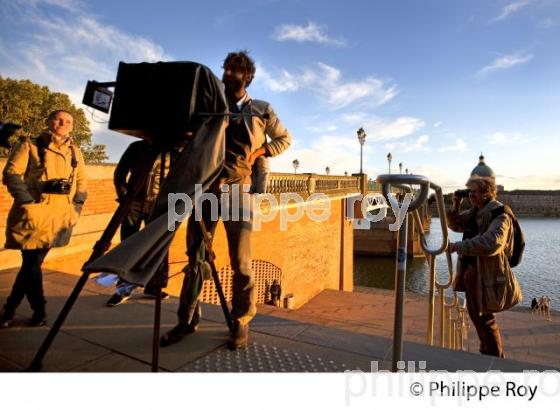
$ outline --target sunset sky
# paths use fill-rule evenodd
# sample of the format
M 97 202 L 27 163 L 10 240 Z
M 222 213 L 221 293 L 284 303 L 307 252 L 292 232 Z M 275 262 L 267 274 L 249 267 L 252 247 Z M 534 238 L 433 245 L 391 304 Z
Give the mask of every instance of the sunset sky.
M 334 175 L 359 171 L 359 147 L 356 130 L 363 126 L 367 134 L 364 156 L 364 169 L 371 177 L 387 172 L 387 152 L 393 153 L 392 171 L 397 173 L 399 161 L 415 173 L 423 174 L 449 190 L 463 184 L 482 151 L 505 188 L 560 189 L 560 0 L 360 1 L 247 0 L 242 2 L 208 1 L 203 2 L 165 1 L 0 0 L 0 76 L 29 80 L 69 94 L 79 104 L 87 80 L 114 81 L 119 61 L 129 62 L 187 60 L 206 64 L 221 78 L 221 63 L 229 50 L 248 49 L 257 64 L 256 79 L 248 89 L 252 97 L 270 101 L 293 136 L 293 147 L 272 162 L 273 171 L 292 172 L 292 160 L 299 159 L 299 172 L 323 173 L 327 165 Z M 111 161 L 116 161 L 133 138 L 106 130 L 106 116 L 98 112 L 91 123 L 95 142 L 107 145 Z

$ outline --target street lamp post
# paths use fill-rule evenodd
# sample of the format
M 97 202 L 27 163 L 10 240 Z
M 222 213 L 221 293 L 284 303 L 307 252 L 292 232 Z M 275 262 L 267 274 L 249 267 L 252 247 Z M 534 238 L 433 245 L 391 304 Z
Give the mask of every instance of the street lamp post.
M 330 167 L 327 166 L 325 169 L 326 175 L 329 175 L 330 173 Z
M 391 168 L 392 154 L 390 153 L 388 153 L 387 158 L 388 162 L 389 174 L 391 174 Z
M 360 174 L 363 174 L 363 146 L 365 142 L 366 134 L 363 128 L 361 127 L 360 127 L 357 132 L 358 138 L 360 145 Z
M 403 164 L 401 163 L 403 162 L 399 163 L 399 173 L 402 174 L 402 170 Z
M 296 159 L 292 162 L 294 170 L 294 174 L 296 174 L 300 164 L 299 165 L 299 161 Z

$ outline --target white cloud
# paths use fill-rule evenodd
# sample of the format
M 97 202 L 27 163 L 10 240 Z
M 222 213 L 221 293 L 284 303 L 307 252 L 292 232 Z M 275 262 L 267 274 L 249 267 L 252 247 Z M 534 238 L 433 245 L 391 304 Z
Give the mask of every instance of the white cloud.
M 279 70 L 275 75 L 272 75 L 266 68 L 259 64 L 257 64 L 257 71 L 256 81 L 264 83 L 267 88 L 275 92 L 293 92 L 299 90 L 301 85 L 298 78 L 284 69 Z
M 441 152 L 464 152 L 468 146 L 462 138 L 457 138 L 455 142 L 455 144 L 448 146 L 439 148 L 438 151 Z
M 81 103 L 86 80 L 110 81 L 115 79 L 119 61 L 136 62 L 166 60 L 172 59 L 160 45 L 142 36 L 125 32 L 117 27 L 104 23 L 89 11 L 87 4 L 78 0 L 13 0 L 9 2 L 3 2 L 0 11 L 3 27 L 0 37 L 0 57 L 2 61 L 2 76 L 17 79 L 29 79 L 39 84 L 48 86 L 51 90 L 68 94 L 73 102 L 80 107 L 86 108 Z M 108 131 L 106 125 L 107 115 L 98 112 L 94 114 L 97 120 L 90 120 L 90 126 L 94 134 L 94 143 L 108 143 L 107 149 L 111 160 L 117 159 L 129 142 L 127 138 L 118 139 L 118 134 Z M 8 45 L 4 33 L 13 29 L 22 34 Z
M 485 76 L 492 73 L 508 69 L 518 65 L 526 63 L 533 59 L 533 55 L 529 54 L 517 53 L 507 55 L 500 57 L 496 58 L 492 63 L 480 69 L 477 74 L 480 76 Z
M 524 140 L 523 134 L 517 133 L 509 133 L 498 131 L 494 133 L 489 137 L 489 144 L 501 145 L 510 143 L 515 142 L 520 142 Z
M 431 150 L 427 145 L 429 141 L 429 136 L 424 134 L 415 139 L 407 141 L 396 142 L 385 144 L 385 147 L 389 150 L 398 153 L 423 152 L 430 152 Z
M 500 175 L 499 177 L 503 180 L 502 182 L 506 190 L 521 189 L 531 189 L 554 190 L 560 190 L 560 177 L 557 175 L 552 175 L 534 174 L 532 175 L 524 175 L 514 176 Z
M 2 12 L 5 18 L 8 14 L 11 18 L 11 23 L 27 30 L 27 34 L 22 36 L 11 48 L 10 54 L 4 53 L 3 75 L 14 78 L 27 78 L 58 91 L 70 94 L 74 103 L 80 103 L 85 81 L 89 79 L 96 79 L 100 81 L 109 81 L 115 78 L 119 61 L 136 62 L 165 60 L 170 58 L 159 45 L 144 37 L 127 33 L 115 27 L 101 22 L 93 17 L 82 2 L 71 0 L 13 0 Z
M 521 1 L 510 3 L 503 7 L 501 13 L 489 22 L 492 23 L 505 20 L 513 14 L 528 6 L 532 2 L 529 0 L 524 0 L 526 1 Z
M 395 140 L 412 134 L 425 126 L 425 122 L 419 118 L 404 116 L 392 120 L 376 117 L 369 117 L 361 113 L 354 113 L 352 114 L 346 114 L 342 116 L 343 121 L 355 127 L 363 127 L 368 136 L 368 140 L 379 141 Z
M 271 158 L 271 170 L 274 172 L 293 172 L 292 161 L 297 158 L 300 164 L 298 173 L 305 173 L 309 172 L 314 173 L 324 174 L 327 166 L 331 169 L 331 175 L 343 175 L 346 170 L 350 174 L 359 172 L 360 147 L 356 138 L 349 134 L 341 134 L 329 134 L 318 137 L 314 139 L 312 144 L 299 148 L 295 148 L 291 147 L 287 152 L 277 157 Z M 364 169 L 372 175 L 377 174 L 373 168 L 368 168 L 369 159 L 373 157 L 374 148 L 366 144 L 364 147 Z
M 344 81 L 340 70 L 335 67 L 319 62 L 312 68 L 306 67 L 296 72 L 291 72 L 285 69 L 281 69 L 273 73 L 261 65 L 257 67 L 256 81 L 261 83 L 270 90 L 276 92 L 293 92 L 301 90 L 307 90 L 315 94 L 320 100 L 325 102 L 333 109 L 341 108 L 356 102 L 367 102 L 378 106 L 385 104 L 397 95 L 397 90 L 396 86 L 388 84 L 377 78 L 370 76 L 358 81 Z
M 307 130 L 314 133 L 321 133 L 328 132 L 330 133 L 335 131 L 339 128 L 336 125 L 332 124 L 322 124 L 324 125 L 319 125 L 307 126 L 306 129 Z
M 437 122 L 433 124 L 434 129 L 435 128 L 439 128 L 442 124 L 442 122 L 441 121 L 437 121 Z
M 554 19 L 550 18 L 546 18 L 541 21 L 540 20 L 539 27 L 540 27 L 544 29 L 549 29 L 556 26 L 557 24 L 557 23 Z
M 283 42 L 286 41 L 294 41 L 299 43 L 308 42 L 323 44 L 328 45 L 341 46 L 345 45 L 345 41 L 341 39 L 336 39 L 329 36 L 325 31 L 326 27 L 318 25 L 313 22 L 308 22 L 306 26 L 300 25 L 285 24 L 276 28 L 272 37 L 277 41 Z
M 501 132 L 495 132 L 491 137 L 489 141 L 490 144 L 501 144 L 507 141 L 507 137 L 505 133 Z

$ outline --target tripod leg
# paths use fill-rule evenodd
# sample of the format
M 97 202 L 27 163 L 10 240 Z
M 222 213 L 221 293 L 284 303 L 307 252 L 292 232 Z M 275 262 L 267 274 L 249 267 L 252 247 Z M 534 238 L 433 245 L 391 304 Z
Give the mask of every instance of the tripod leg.
M 104 254 L 106 250 L 110 247 L 111 241 L 123 220 L 131 205 L 134 197 L 140 192 L 149 175 L 152 166 L 157 157 L 157 153 L 147 157 L 145 167 L 143 170 L 131 192 L 127 194 L 124 200 L 119 206 L 105 229 L 101 237 L 94 246 L 93 251 L 84 267 L 90 262 Z M 83 273 L 60 313 L 27 370 L 32 371 L 40 371 L 42 366 L 42 361 L 45 356 L 86 283 L 89 277 L 89 273 L 83 271 Z
M 221 306 L 223 311 L 228 328 L 232 333 L 233 329 L 233 320 L 227 304 L 215 265 L 214 261 L 215 257 L 212 247 L 212 237 L 211 233 L 207 231 L 206 226 L 203 220 L 198 221 L 204 240 L 205 245 L 207 250 L 209 263 L 211 267 L 212 275 L 213 280 L 219 297 Z
M 161 317 L 161 294 L 162 292 L 160 287 L 157 287 L 156 292 L 155 308 L 154 319 L 153 336 L 152 349 L 152 372 L 158 372 L 159 366 L 159 345 Z
M 33 372 L 40 371 L 42 366 L 42 361 L 59 331 L 69 313 L 80 294 L 89 277 L 89 273 L 84 272 L 75 287 L 59 314 L 45 339 L 36 354 L 27 370 Z

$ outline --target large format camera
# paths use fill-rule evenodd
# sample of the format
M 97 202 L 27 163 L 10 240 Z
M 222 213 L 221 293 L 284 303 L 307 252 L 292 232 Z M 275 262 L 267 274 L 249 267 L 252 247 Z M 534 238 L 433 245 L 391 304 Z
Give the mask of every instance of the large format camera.
M 110 114 L 108 129 L 132 136 L 150 140 L 159 139 L 158 144 L 173 146 L 175 142 L 187 139 L 201 122 L 202 117 L 195 114 L 195 107 L 198 112 L 216 112 L 208 103 L 212 96 L 211 84 L 208 80 L 207 68 L 200 64 L 192 62 L 125 63 L 124 63 L 120 62 L 116 82 L 103 82 L 89 81 L 83 99 L 83 103 L 93 108 Z M 114 93 L 107 89 L 111 87 L 115 88 Z
M 72 183 L 69 179 L 61 178 L 55 178 L 57 179 L 52 179 L 45 181 L 43 186 L 42 193 L 55 194 L 67 195 L 71 192 Z

